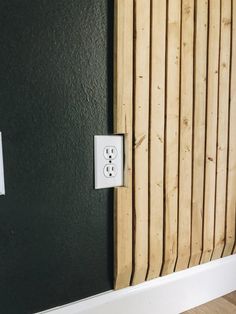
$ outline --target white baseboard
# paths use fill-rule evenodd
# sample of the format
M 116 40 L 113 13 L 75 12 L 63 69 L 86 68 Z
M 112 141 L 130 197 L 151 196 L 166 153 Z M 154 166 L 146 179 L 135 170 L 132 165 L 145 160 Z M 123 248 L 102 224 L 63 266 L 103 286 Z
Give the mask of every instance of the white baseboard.
M 144 314 L 177 314 L 210 301 L 221 296 L 236 290 L 236 255 L 234 255 L 217 260 L 166 276 L 155 279 L 136 286 L 131 287 L 116 291 L 111 291 L 89 298 L 63 306 L 42 312 L 52 314 Z

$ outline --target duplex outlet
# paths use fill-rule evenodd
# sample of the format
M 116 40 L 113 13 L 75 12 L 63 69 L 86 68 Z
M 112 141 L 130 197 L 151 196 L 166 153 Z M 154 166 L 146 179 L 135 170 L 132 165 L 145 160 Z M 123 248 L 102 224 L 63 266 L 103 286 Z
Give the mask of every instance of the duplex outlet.
M 95 182 L 95 189 L 98 189 L 114 187 L 123 186 L 123 135 L 110 135 L 100 136 L 96 135 L 94 138 L 94 160 Z
M 108 164 L 106 165 L 105 165 L 104 169 L 104 173 L 105 177 L 110 178 L 112 178 L 116 176 L 117 172 L 117 168 L 115 164 Z
M 105 159 L 110 160 L 114 160 L 117 156 L 117 150 L 115 146 L 106 146 L 104 149 L 104 155 Z

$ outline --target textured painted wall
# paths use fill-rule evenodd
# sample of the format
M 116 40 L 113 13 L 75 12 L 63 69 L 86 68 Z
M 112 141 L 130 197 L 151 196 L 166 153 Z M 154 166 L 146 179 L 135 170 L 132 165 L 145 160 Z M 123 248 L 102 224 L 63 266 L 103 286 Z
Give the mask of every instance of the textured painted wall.
M 0 197 L 0 312 L 5 314 L 18 313 L 31 313 L 77 300 L 112 288 L 113 267 L 112 190 L 93 191 L 93 135 L 112 132 L 112 56 L 113 8 L 112 1 L 106 0 L 49 0 L 1 0 L 0 7 L 0 128 L 3 133 L 6 185 L 6 197 Z

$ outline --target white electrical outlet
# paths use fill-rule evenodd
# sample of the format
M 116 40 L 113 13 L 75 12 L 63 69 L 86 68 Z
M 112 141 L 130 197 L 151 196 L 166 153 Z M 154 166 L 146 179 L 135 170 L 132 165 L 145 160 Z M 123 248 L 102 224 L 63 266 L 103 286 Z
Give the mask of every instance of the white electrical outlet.
M 104 149 L 104 155 L 105 159 L 110 160 L 114 160 L 117 156 L 117 151 L 116 147 L 112 146 L 106 146 Z
M 0 131 L 0 195 L 4 195 L 5 193 L 4 174 L 3 161 L 2 142 L 2 136 Z
M 116 165 L 111 163 L 112 164 L 107 164 L 104 169 L 104 173 L 105 177 L 110 178 L 112 177 L 116 177 L 117 173 L 117 169 Z
M 123 186 L 123 135 L 96 135 L 94 138 L 94 153 L 95 175 L 95 189 L 108 188 L 112 187 Z

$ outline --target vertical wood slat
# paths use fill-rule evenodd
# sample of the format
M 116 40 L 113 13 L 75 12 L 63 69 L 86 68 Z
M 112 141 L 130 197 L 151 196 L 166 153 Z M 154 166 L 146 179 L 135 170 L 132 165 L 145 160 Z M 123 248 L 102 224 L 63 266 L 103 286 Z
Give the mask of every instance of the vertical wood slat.
M 150 116 L 150 154 L 149 163 L 150 161 L 149 182 L 150 199 L 149 202 L 150 206 L 149 213 L 149 267 L 147 279 L 152 279 L 160 275 L 163 258 L 163 238 L 164 190 L 164 149 L 165 103 L 165 78 L 166 38 L 166 0 L 152 0 L 152 4 L 151 47 L 151 80 L 150 85 L 151 89 Z
M 173 272 L 177 256 L 177 221 L 178 199 L 178 151 L 179 147 L 178 143 L 179 131 L 179 99 L 180 67 L 180 33 L 181 11 L 181 0 L 169 0 L 168 5 L 167 41 L 167 66 L 166 117 L 165 153 L 165 219 L 164 252 L 164 259 L 162 273 L 164 275 Z
M 150 45 L 150 0 L 134 0 L 135 6 L 135 25 L 134 78 L 134 149 L 134 235 L 134 255 L 133 284 L 144 282 L 147 274 L 148 262 L 148 185 L 149 153 L 148 155 L 149 129 L 149 79 Z
M 209 32 L 208 55 L 208 78 L 207 99 L 207 103 L 206 148 L 205 178 L 205 187 L 204 210 L 203 246 L 203 253 L 201 259 L 201 263 L 210 261 L 213 252 L 214 234 L 215 203 L 216 158 L 217 127 L 218 92 L 219 62 L 219 53 L 220 31 L 220 0 L 209 1 Z
M 133 128 L 132 124 L 133 88 L 133 0 L 115 0 L 115 28 L 114 41 L 115 45 L 114 50 L 115 52 L 114 63 L 114 133 L 125 134 L 125 171 L 126 175 L 125 182 L 125 187 L 115 189 L 115 193 L 114 197 L 115 201 L 115 253 L 114 263 L 115 273 L 114 283 L 115 289 L 117 289 L 129 286 L 132 269 L 132 134 Z
M 236 5 L 235 1 L 232 1 L 232 39 L 231 71 L 230 94 L 230 101 L 229 140 L 228 172 L 227 199 L 226 224 L 226 242 L 223 254 L 223 256 L 231 255 L 234 245 L 235 241 L 236 215 L 236 177 L 236 131 Z M 233 252 L 236 253 L 236 251 Z
M 204 182 L 205 145 L 206 99 L 206 85 L 207 63 L 208 15 L 208 1 L 204 0 L 197 0 L 195 8 L 195 16 L 196 20 L 195 31 L 194 76 L 194 114 L 193 161 L 193 176 L 192 199 L 192 216 L 191 257 L 189 265 L 191 267 L 199 264 L 202 252 L 202 237 L 203 215 Z
M 179 187 L 178 232 L 178 256 L 176 266 L 176 271 L 182 270 L 187 268 L 189 263 L 190 257 L 191 225 L 191 200 L 192 178 L 192 132 L 193 110 L 193 69 L 194 19 L 194 0 L 182 0 L 182 14 L 181 59 L 181 88 L 180 123 L 180 142 L 179 171 Z
M 228 145 L 228 131 L 229 99 L 230 61 L 231 37 L 231 0 L 221 0 L 221 34 L 220 51 L 219 84 L 219 96 L 218 119 L 218 130 L 217 153 L 216 190 L 215 219 L 215 226 L 214 247 L 212 259 L 220 258 L 223 252 L 225 241 L 225 225 L 226 205 L 227 171 Z

